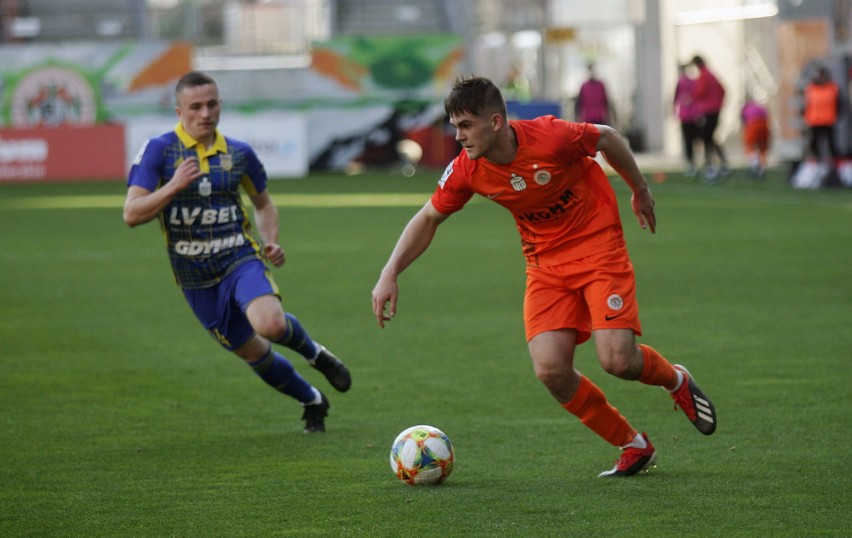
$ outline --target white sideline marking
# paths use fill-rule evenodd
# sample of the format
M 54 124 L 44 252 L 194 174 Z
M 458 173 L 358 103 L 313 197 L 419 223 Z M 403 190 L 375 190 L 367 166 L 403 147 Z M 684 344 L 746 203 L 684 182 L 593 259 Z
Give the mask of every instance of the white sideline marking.
M 89 261 L 103 261 L 137 259 L 148 259 L 164 257 L 164 249 L 126 249 L 122 250 L 87 250 L 65 251 L 39 251 L 6 253 L 0 254 L 0 263 L 64 262 Z
M 304 207 L 308 208 L 325 207 L 421 207 L 431 197 L 430 191 L 423 193 L 359 193 L 337 194 L 272 194 L 272 200 L 278 207 Z M 37 196 L 7 200 L 0 200 L 0 208 L 11 209 L 41 209 L 122 208 L 125 200 L 125 195 L 81 195 L 59 196 Z M 250 205 L 248 199 L 244 197 L 246 205 Z

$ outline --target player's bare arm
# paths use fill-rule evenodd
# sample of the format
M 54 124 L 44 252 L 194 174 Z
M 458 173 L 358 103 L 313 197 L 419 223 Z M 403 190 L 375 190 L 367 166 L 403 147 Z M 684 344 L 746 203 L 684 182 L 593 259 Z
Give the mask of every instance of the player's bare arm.
M 632 190 L 631 206 L 634 213 L 637 217 L 640 225 L 644 229 L 649 228 L 651 232 L 655 234 L 656 220 L 654 209 L 655 202 L 646 179 L 640 170 L 633 154 L 624 138 L 613 128 L 603 125 L 596 125 L 600 133 L 599 139 L 596 148 Z
M 409 222 L 404 229 L 385 266 L 372 292 L 372 301 L 374 314 L 380 327 L 384 328 L 385 322 L 391 320 L 396 314 L 397 309 L 398 289 L 397 281 L 399 274 L 403 271 L 427 249 L 433 239 L 438 227 L 448 216 L 437 211 L 429 200 Z
M 279 243 L 279 215 L 277 207 L 273 202 L 267 190 L 255 195 L 250 197 L 252 203 L 255 209 L 255 220 L 262 240 L 264 245 L 262 253 L 265 258 L 276 267 L 282 267 L 286 261 L 286 255 Z
M 175 196 L 203 174 L 199 167 L 197 158 L 191 157 L 180 164 L 171 180 L 166 183 L 160 188 L 152 192 L 139 186 L 129 186 L 123 212 L 124 221 L 131 228 L 148 222 L 158 217 Z

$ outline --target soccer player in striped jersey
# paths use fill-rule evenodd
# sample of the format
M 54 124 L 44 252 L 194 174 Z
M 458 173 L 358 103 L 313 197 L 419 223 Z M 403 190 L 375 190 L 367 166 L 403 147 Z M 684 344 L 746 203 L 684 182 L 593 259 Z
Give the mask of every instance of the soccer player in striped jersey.
M 428 248 L 440 224 L 478 194 L 501 205 L 513 213 L 526 260 L 527 283 L 524 304 L 525 331 L 534 372 L 559 404 L 602 438 L 622 451 L 614 467 L 599 476 L 631 476 L 655 464 L 656 450 L 647 436 L 634 428 L 606 398 L 602 390 L 574 367 L 575 348 L 593 336 L 599 361 L 606 372 L 620 378 L 666 388 L 699 432 L 709 436 L 716 428 L 715 408 L 683 366 L 673 365 L 652 347 L 635 341 L 641 335 L 633 268 L 627 252 L 615 194 L 604 171 L 593 158 L 599 151 L 633 191 L 631 206 L 642 228 L 656 232 L 655 201 L 628 145 L 615 129 L 602 125 L 567 122 L 549 115 L 533 120 L 509 121 L 502 93 L 490 80 L 481 77 L 459 78 L 444 103 L 462 150 L 445 170 L 432 197 L 406 225 L 372 292 L 372 309 L 380 327 L 397 315 L 398 276 Z
M 164 234 L 174 276 L 197 318 L 221 346 L 239 356 L 269 385 L 302 403 L 306 434 L 325 431 L 325 420 L 330 406 L 327 397 L 304 379 L 287 359 L 273 348 L 272 343 L 283 345 L 301 355 L 326 377 L 334 388 L 343 393 L 351 387 L 351 375 L 345 364 L 324 347 L 313 340 L 295 316 L 283 310 L 280 292 L 267 266 L 281 267 L 285 262 L 285 253 L 279 242 L 279 214 L 267 190 L 267 175 L 261 162 L 248 144 L 222 135 L 217 128 L 221 111 L 221 101 L 217 85 L 208 75 L 193 71 L 178 80 L 175 93 L 178 123 L 173 130 L 147 141 L 136 157 L 130 170 L 124 212 L 124 222 L 131 228 L 158 219 Z M 258 230 L 254 230 L 241 196 L 241 188 L 251 201 Z

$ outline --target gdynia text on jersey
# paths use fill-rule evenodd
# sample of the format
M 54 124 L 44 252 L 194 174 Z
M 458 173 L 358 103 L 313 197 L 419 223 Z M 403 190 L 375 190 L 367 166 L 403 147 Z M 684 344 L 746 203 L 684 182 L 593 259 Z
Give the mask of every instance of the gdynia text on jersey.
M 175 243 L 175 253 L 190 257 L 214 254 L 224 249 L 228 249 L 243 246 L 246 242 L 245 237 L 241 234 L 236 234 L 228 237 L 205 240 L 179 241 Z

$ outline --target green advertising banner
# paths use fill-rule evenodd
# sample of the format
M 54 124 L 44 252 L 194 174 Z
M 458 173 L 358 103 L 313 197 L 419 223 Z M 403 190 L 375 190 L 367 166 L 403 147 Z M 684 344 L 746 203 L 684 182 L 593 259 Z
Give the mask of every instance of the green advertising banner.
M 170 93 L 175 80 L 192 67 L 192 47 L 181 43 L 126 43 L 105 44 L 8 45 L 0 47 L 0 127 L 26 127 L 72 125 L 93 125 L 107 122 L 119 111 L 140 106 L 155 107 Z
M 463 55 L 463 40 L 461 36 L 449 34 L 403 37 L 392 36 L 350 37 L 314 43 L 312 55 L 312 69 L 333 80 L 341 87 L 358 94 L 369 96 L 404 93 L 409 98 L 432 99 L 443 95 L 448 85 L 458 72 Z

